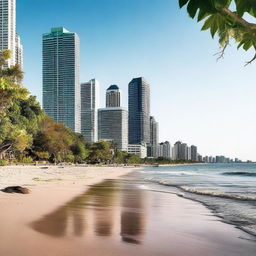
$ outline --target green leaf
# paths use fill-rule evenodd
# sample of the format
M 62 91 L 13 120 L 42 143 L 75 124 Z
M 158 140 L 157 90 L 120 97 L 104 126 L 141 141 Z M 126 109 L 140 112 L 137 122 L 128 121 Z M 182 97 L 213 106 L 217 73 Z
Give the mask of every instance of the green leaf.
M 253 42 L 250 40 L 248 41 L 244 44 L 243 49 L 246 51 L 252 47 L 253 46 Z
M 189 0 L 179 0 L 179 7 L 181 8 L 189 2 Z
M 210 28 L 212 24 L 213 20 L 213 16 L 210 16 L 205 22 L 201 30 L 206 30 Z
M 205 11 L 201 9 L 200 9 L 197 20 L 199 22 L 204 19 L 208 16 L 211 15 Z
M 190 0 L 189 4 L 188 2 L 187 10 L 191 18 L 194 18 L 198 9 L 199 9 L 198 1 L 196 0 Z
M 218 29 L 217 19 L 216 18 L 214 19 L 213 20 L 210 30 L 212 38 L 214 38 L 214 36 Z

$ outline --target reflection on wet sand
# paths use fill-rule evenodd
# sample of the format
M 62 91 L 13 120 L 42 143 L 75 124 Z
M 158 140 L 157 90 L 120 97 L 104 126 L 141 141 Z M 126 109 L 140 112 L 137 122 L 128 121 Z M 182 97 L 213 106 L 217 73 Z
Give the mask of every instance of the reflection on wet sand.
M 123 242 L 138 244 L 142 241 L 141 240 L 144 230 L 144 223 L 143 198 L 143 190 L 139 190 L 135 188 L 130 188 L 132 187 L 126 184 L 124 186 L 124 193 L 122 193 L 122 203 L 121 226 L 121 234 Z
M 123 242 L 134 243 L 139 244 L 142 239 L 145 220 L 144 222 L 143 198 L 143 191 L 122 182 L 112 180 L 108 180 L 98 185 L 93 186 L 82 195 L 77 197 L 71 201 L 49 214 L 31 224 L 31 227 L 38 232 L 51 236 L 57 237 L 70 236 L 76 236 L 80 237 L 86 235 L 86 232 L 93 233 L 97 236 L 102 236 L 121 235 Z M 118 222 L 120 226 L 116 232 L 116 234 L 113 234 L 113 227 Z M 122 219 L 119 223 L 118 219 Z

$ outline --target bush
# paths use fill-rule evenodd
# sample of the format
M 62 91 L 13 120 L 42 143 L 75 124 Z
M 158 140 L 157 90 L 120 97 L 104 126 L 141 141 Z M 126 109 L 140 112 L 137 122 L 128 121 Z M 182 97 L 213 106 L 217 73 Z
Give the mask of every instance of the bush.
M 0 166 L 5 166 L 9 164 L 10 163 L 6 160 L 0 160 Z
M 33 163 L 33 158 L 31 157 L 23 157 L 18 161 L 21 163 L 25 164 L 29 164 Z

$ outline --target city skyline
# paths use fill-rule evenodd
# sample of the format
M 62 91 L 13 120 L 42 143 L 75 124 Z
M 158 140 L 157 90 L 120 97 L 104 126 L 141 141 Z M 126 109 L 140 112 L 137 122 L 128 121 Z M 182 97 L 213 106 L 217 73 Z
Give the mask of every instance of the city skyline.
M 126 38 L 108 16 L 100 17 L 109 22 L 106 33 L 101 36 L 105 36 L 109 32 L 106 42 L 110 36 L 114 38 L 99 48 L 99 44 L 90 49 L 92 42 L 84 41 L 84 49 L 89 49 L 82 54 L 89 54 L 82 62 L 83 70 L 81 80 L 88 81 L 91 77 L 95 77 L 101 82 L 103 90 L 111 84 L 115 83 L 119 85 L 123 92 L 127 96 L 127 84 L 132 77 L 145 76 L 151 85 L 152 93 L 152 114 L 160 122 L 160 141 L 168 140 L 173 142 L 179 140 L 187 141 L 190 145 L 195 142 L 204 154 L 211 155 L 223 154 L 241 158 L 245 160 L 249 159 L 256 160 L 253 151 L 256 140 L 253 135 L 256 125 L 253 118 L 256 108 L 254 99 L 255 87 L 252 83 L 252 78 L 254 64 L 244 69 L 242 61 L 250 58 L 250 53 L 246 54 L 230 48 L 224 60 L 216 64 L 216 59 L 212 56 L 217 50 L 217 43 L 209 39 L 207 34 L 198 31 L 198 25 L 188 20 L 185 12 L 179 10 L 177 4 L 172 1 L 163 1 L 162 12 L 158 21 L 158 12 L 153 14 L 153 7 L 161 8 L 154 3 L 149 8 L 143 0 L 138 5 L 138 9 L 133 13 L 135 20 L 129 29 L 126 19 L 135 3 L 131 1 L 124 1 L 120 6 L 127 5 L 126 15 L 121 18 L 122 12 L 114 17 L 120 20 L 125 32 L 132 31 L 138 35 L 135 25 L 144 26 L 151 14 L 151 26 L 142 31 L 139 37 L 130 41 L 130 57 L 117 45 Z M 88 32 L 88 26 L 81 28 L 75 20 L 69 20 L 63 13 L 57 15 L 54 19 L 50 11 L 48 20 L 43 25 L 39 25 L 34 35 L 24 36 L 29 26 L 24 26 L 29 19 L 23 17 L 22 22 L 18 25 L 21 30 L 20 34 L 26 39 L 25 50 L 26 57 L 25 64 L 26 75 L 24 85 L 40 98 L 40 64 L 36 64 L 35 57 L 40 58 L 36 53 L 40 47 L 30 47 L 32 38 L 34 43 L 51 22 L 50 28 L 54 25 L 64 25 L 69 29 L 77 32 L 83 39 Z M 99 35 L 103 27 L 93 20 L 90 29 L 94 31 L 96 39 L 100 41 Z M 77 1 L 77 6 L 82 7 L 87 6 L 92 9 L 100 6 L 98 1 L 95 5 L 86 1 Z M 172 40 L 173 36 L 182 41 L 178 48 L 173 45 Z M 30 1 L 18 2 L 19 13 Z M 85 61 L 91 58 L 91 54 L 96 54 L 90 65 L 85 65 Z M 119 67 L 120 57 L 126 57 L 126 64 Z M 109 0 L 109 11 L 115 11 L 113 1 Z M 137 14 L 144 6 L 146 13 L 142 17 Z M 166 109 L 170 110 L 170 121 L 166 121 Z M 153 50 L 153 46 L 161 46 L 161 51 Z M 44 1 L 44 8 L 50 5 L 50 1 Z M 105 5 L 101 2 L 102 6 L 99 10 L 102 14 Z M 158 32 L 155 28 L 162 24 L 162 29 Z M 43 18 L 40 14 L 36 13 L 41 23 Z M 145 49 L 138 48 L 139 44 L 146 45 Z M 184 49 L 189 50 L 189 56 L 185 55 Z M 190 37 L 189 44 L 186 44 L 186 37 Z M 181 27 L 185 29 L 181 35 L 179 31 Z M 143 44 L 150 39 L 154 39 L 148 44 Z M 70 1 L 64 1 L 63 6 L 67 5 Z M 29 70 L 33 62 L 33 72 Z M 113 75 L 117 70 L 119 74 L 117 76 Z M 177 28 L 172 24 L 178 22 Z M 139 61 L 133 65 L 135 58 Z M 72 11 L 77 10 L 77 7 L 73 7 Z M 113 67 L 105 69 L 106 65 Z M 162 43 L 164 38 L 167 43 Z M 103 58 L 98 58 L 100 53 Z M 238 79 L 234 74 L 239 74 Z M 197 114 L 191 115 L 190 111 Z M 32 27 L 39 24 L 31 24 Z M 116 36 L 120 33 L 121 38 Z M 128 69 L 127 65 L 133 68 Z M 94 29 L 99 27 L 99 31 Z M 115 28 L 113 32 L 110 28 Z M 110 51 L 115 47 L 115 51 Z M 207 79 L 212 75 L 212 79 Z M 128 37 L 132 34 L 128 33 Z

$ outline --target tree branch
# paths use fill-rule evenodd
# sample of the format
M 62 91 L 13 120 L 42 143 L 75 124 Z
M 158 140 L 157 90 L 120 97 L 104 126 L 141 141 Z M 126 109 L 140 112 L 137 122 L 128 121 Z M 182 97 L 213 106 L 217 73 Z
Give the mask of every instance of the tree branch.
M 216 53 L 215 55 L 214 53 L 214 56 L 218 55 L 217 61 L 218 61 L 223 58 L 224 58 L 225 52 L 226 49 L 229 44 L 230 43 L 226 43 L 222 50 L 221 51 Z
M 256 24 L 250 23 L 248 22 L 244 19 L 238 16 L 238 15 L 227 8 L 223 8 L 219 10 L 221 11 L 220 12 L 229 16 L 233 18 L 236 22 L 240 24 L 246 28 L 250 30 L 256 30 Z
M 256 52 L 254 56 L 250 61 L 246 62 L 245 67 L 250 64 L 254 61 L 256 60 Z

